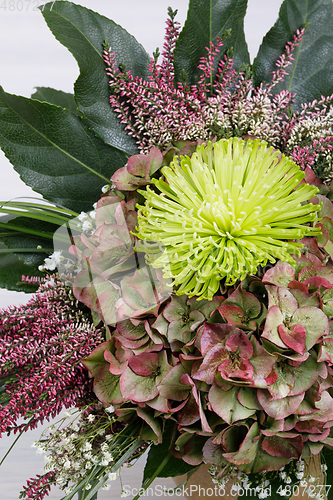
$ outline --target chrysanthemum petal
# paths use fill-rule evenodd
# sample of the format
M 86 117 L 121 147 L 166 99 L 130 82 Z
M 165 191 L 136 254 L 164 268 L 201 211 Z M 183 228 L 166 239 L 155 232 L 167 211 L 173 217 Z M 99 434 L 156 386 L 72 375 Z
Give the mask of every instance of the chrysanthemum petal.
M 138 238 L 143 240 L 148 262 L 154 267 L 163 267 L 165 275 L 172 278 L 179 294 L 186 293 L 189 297 L 196 296 L 210 300 L 217 290 L 223 278 L 229 286 L 249 274 L 254 274 L 259 266 L 280 259 L 290 263 L 295 262 L 290 254 L 299 254 L 300 244 L 294 241 L 320 233 L 320 228 L 310 224 L 319 221 L 316 213 L 321 207 L 307 202 L 317 194 L 317 188 L 301 182 L 305 175 L 294 162 L 262 141 L 231 139 L 200 145 L 191 157 L 176 157 L 170 166 L 161 169 L 166 180 L 154 178 L 155 190 L 148 186 L 146 190 L 140 192 L 146 199 L 145 206 L 138 206 Z M 156 254 L 156 242 L 161 243 L 164 249 Z

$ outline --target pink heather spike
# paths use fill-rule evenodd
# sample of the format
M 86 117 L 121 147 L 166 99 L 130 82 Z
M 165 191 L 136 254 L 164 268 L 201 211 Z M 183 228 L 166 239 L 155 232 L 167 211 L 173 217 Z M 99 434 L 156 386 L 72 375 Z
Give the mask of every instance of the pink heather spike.
M 86 370 L 79 360 L 88 356 L 97 345 L 103 341 L 103 334 L 92 325 L 78 308 L 74 297 L 65 287 L 58 277 L 53 276 L 51 281 L 42 282 L 35 296 L 24 306 L 12 307 L 1 311 L 0 324 L 0 377 L 12 375 L 12 379 L 5 385 L 9 402 L 4 406 L 0 406 L 0 433 L 23 430 L 25 424 L 18 424 L 17 419 L 23 417 L 28 419 L 35 415 L 27 428 L 33 428 L 45 419 L 53 418 L 63 409 L 78 405 L 81 399 L 89 400 L 92 393 L 91 383 Z M 25 278 L 25 282 L 33 282 L 34 278 Z

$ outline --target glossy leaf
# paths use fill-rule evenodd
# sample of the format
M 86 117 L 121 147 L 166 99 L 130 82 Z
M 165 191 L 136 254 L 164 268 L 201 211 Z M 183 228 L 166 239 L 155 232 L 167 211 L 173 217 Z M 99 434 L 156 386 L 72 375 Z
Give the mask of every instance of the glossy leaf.
M 40 193 L 50 201 L 77 211 L 86 210 L 91 210 L 93 203 L 99 199 L 102 186 L 108 183 L 110 178 L 115 171 L 126 163 L 127 157 L 124 153 L 103 143 L 93 134 L 82 120 L 68 111 L 50 104 L 8 94 L 0 86 L 0 146 L 24 182 L 34 190 Z
M 333 450 L 332 448 L 324 447 L 321 453 L 321 461 L 322 463 L 327 465 L 326 478 L 325 476 L 326 481 L 326 485 L 333 485 Z
M 27 265 L 22 261 L 13 253 L 1 252 L 7 248 L 1 241 L 0 244 L 0 288 L 4 288 L 8 290 L 19 291 L 27 293 L 31 293 L 36 291 L 39 285 L 33 285 L 22 283 L 22 275 L 27 276 L 41 276 L 44 274 L 36 270 L 35 267 Z
M 232 48 L 235 67 L 238 70 L 242 65 L 250 63 L 249 55 L 244 33 L 244 17 L 246 12 L 247 0 L 190 0 L 188 15 L 186 22 L 177 42 L 175 52 L 175 70 L 176 80 L 180 82 L 182 70 L 186 72 L 188 85 L 195 84 L 198 77 L 201 73 L 197 67 L 200 62 L 200 58 L 207 55 L 206 47 L 209 47 L 210 42 L 215 43 L 217 37 L 224 38 L 224 45 L 220 48 L 220 52 L 216 58 L 216 67 L 219 60 L 221 60 L 226 52 Z M 231 30 L 229 36 L 223 37 L 227 30 Z
M 4 247 L 0 250 L 0 254 L 15 254 L 16 258 L 29 266 L 29 275 L 44 276 L 44 273 L 39 273 L 38 266 L 44 263 L 44 259 L 50 255 L 53 251 L 53 233 L 58 226 L 47 222 L 36 219 L 31 219 L 27 217 L 16 217 L 12 215 L 0 216 L 0 240 Z M 18 267 L 17 272 L 13 267 L 12 271 L 16 271 L 17 275 L 21 278 L 20 272 L 21 266 L 21 262 L 16 263 Z
M 152 446 L 148 454 L 146 465 L 144 471 L 143 484 L 153 475 L 157 467 L 168 454 L 170 454 L 170 458 L 164 468 L 159 473 L 157 477 L 173 477 L 180 476 L 194 469 L 195 467 L 186 463 L 181 459 L 174 457 L 169 450 L 172 444 L 174 437 L 174 433 L 176 426 L 175 422 L 167 421 L 165 427 L 163 434 L 163 439 L 162 443 L 156 446 Z
M 143 47 L 137 42 L 135 38 L 117 24 L 103 16 L 86 8 L 67 1 L 55 1 L 43 6 L 42 13 L 50 29 L 59 42 L 68 48 L 77 61 L 80 68 L 80 75 L 75 84 L 75 97 L 76 103 L 86 122 L 93 131 L 105 142 L 130 154 L 135 154 L 137 150 L 135 141 L 125 133 L 109 103 L 110 89 L 103 59 L 103 44 L 105 40 L 116 54 L 118 64 L 124 65 L 134 76 L 147 77 L 149 57 Z
M 285 77 L 284 81 L 272 89 L 275 94 L 284 88 L 297 93 L 293 109 L 300 109 L 301 103 L 308 102 L 318 99 L 323 95 L 327 96 L 333 94 L 333 5 L 332 0 L 284 0 L 280 10 L 278 20 L 265 37 L 254 62 L 254 83 L 256 87 L 262 82 L 271 82 L 271 71 L 276 70 L 275 62 L 284 51 L 284 47 L 288 41 L 292 41 L 297 30 L 309 24 L 300 45 L 294 51 L 292 65 L 287 68 L 289 75 Z
M 52 89 L 54 88 L 40 87 L 36 87 L 36 92 L 30 96 L 31 98 L 43 102 L 45 102 L 59 106 L 67 109 L 75 115 L 80 116 L 80 114 L 75 103 L 73 94 L 63 92 L 63 91 Z

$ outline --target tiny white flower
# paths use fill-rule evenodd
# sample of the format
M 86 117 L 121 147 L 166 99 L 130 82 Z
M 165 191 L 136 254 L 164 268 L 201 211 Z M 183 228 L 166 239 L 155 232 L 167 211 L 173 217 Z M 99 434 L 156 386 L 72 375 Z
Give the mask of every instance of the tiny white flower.
M 71 467 L 71 462 L 67 459 L 63 465 L 64 469 L 67 470 Z
M 290 484 L 292 481 L 292 480 L 289 475 L 288 477 L 286 477 L 284 481 L 285 481 L 286 484 Z
M 321 470 L 324 472 L 326 472 L 328 468 L 326 464 L 322 464 L 321 466 Z
M 304 470 L 305 466 L 305 462 L 302 460 L 301 460 L 297 462 L 296 465 L 297 470 L 302 471 Z
M 107 491 L 108 490 L 111 488 L 111 485 L 106 483 L 104 483 L 102 487 L 102 489 Z
M 93 487 L 92 486 L 91 484 L 87 484 L 85 487 L 85 490 L 89 490 Z
M 121 498 L 124 498 L 130 495 L 130 492 L 125 490 L 122 490 L 121 494 Z
M 315 482 L 315 478 L 316 477 L 310 476 L 308 480 L 310 483 L 311 483 Z
M 84 212 L 82 211 L 77 218 L 79 219 L 79 221 L 83 223 L 88 217 L 88 215 Z
M 97 207 L 97 203 L 96 201 L 93 205 L 93 207 L 96 211 Z
M 264 499 L 268 497 L 268 492 L 265 490 L 261 490 L 258 494 L 258 498 L 260 499 Z
M 284 488 L 283 490 L 279 490 L 280 497 L 281 496 L 287 496 L 288 494 L 286 490 Z
M 113 405 L 108 406 L 110 407 L 105 408 L 105 411 L 111 414 L 112 413 L 114 413 L 115 409 Z
M 287 476 L 286 472 L 281 472 L 279 473 L 280 479 L 285 480 L 285 479 Z
M 95 415 L 91 414 L 87 416 L 87 418 L 90 423 L 94 422 L 95 418 Z
M 85 232 L 92 230 L 90 229 L 93 229 L 93 225 L 92 224 L 89 220 L 85 220 L 82 225 L 82 229 L 84 233 Z
M 91 211 L 89 214 L 90 218 L 91 217 L 94 221 L 96 216 L 96 211 L 94 210 L 95 211 Z
M 92 446 L 91 443 L 90 443 L 87 441 L 84 446 L 83 449 L 84 451 L 88 451 L 92 450 Z
M 113 457 L 109 452 L 105 452 L 103 455 L 103 459 L 109 462 L 113 461 Z
M 103 194 L 107 193 L 111 188 L 111 185 L 109 184 L 105 185 L 104 185 L 101 190 Z
M 302 472 L 296 472 L 295 474 L 296 478 L 300 480 L 303 479 L 304 475 L 304 472 L 300 471 Z
M 116 480 L 117 475 L 116 474 L 115 472 L 111 472 L 110 474 L 109 472 L 108 480 L 112 481 Z
M 300 482 L 300 486 L 306 488 L 307 486 L 307 481 L 306 480 L 303 480 Z
M 55 270 L 60 265 L 61 259 L 62 250 L 58 251 L 56 251 L 51 254 L 50 257 L 49 257 L 44 260 L 44 264 L 43 269 L 51 270 Z

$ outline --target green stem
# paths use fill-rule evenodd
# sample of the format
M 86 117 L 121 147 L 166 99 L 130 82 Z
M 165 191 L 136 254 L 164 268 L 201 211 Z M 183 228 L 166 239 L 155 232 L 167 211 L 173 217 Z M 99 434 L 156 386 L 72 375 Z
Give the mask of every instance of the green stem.
M 43 238 L 47 238 L 53 240 L 53 233 L 48 233 L 36 230 L 30 229 L 24 227 L 18 226 L 12 224 L 4 223 L 0 223 L 0 228 L 9 229 L 11 229 L 17 232 L 18 231 L 29 234 L 42 237 Z
M 69 217 L 65 216 L 55 215 L 50 215 L 46 214 L 42 211 L 32 210 L 27 212 L 16 210 L 7 207 L 5 208 L 0 208 L 0 213 L 4 213 L 17 216 L 18 217 L 28 217 L 28 218 L 40 220 L 58 225 L 61 225 L 69 220 Z
M 60 207 L 38 203 L 20 202 L 10 201 L 0 201 L 0 207 L 6 207 L 6 206 L 19 208 L 34 209 L 43 210 L 68 215 L 74 217 L 76 217 L 80 214 L 64 207 Z
M 34 418 L 35 417 L 32 417 L 19 434 L 14 441 L 4 456 L 0 463 L 0 467 L 1 466 L 6 458 L 17 442 L 18 440 L 28 427 Z
M 142 490 L 146 491 L 147 489 L 158 476 L 158 475 L 163 469 L 166 465 L 173 455 L 169 452 L 150 478 L 143 484 L 142 489 Z M 134 498 L 133 500 L 137 500 L 143 495 L 140 491 Z
M 3 253 L 53 253 L 53 247 L 52 249 L 46 248 L 39 249 L 35 248 L 10 248 L 6 249 L 0 249 L 0 254 Z

